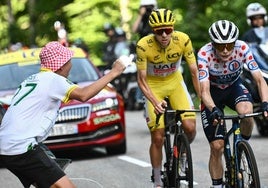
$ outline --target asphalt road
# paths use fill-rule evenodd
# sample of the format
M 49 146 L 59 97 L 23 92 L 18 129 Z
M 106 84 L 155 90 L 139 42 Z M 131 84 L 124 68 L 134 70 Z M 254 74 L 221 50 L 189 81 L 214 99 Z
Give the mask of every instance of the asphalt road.
M 126 112 L 127 130 L 127 145 L 128 149 L 126 155 L 114 156 L 108 156 L 103 148 L 98 148 L 93 150 L 83 151 L 77 151 L 70 153 L 60 154 L 66 156 L 73 158 L 73 163 L 68 166 L 66 170 L 67 174 L 77 186 L 79 188 L 152 188 L 152 183 L 150 182 L 151 168 L 148 150 L 150 141 L 150 137 L 144 120 L 142 111 L 135 111 L 133 112 Z M 208 168 L 209 147 L 204 135 L 200 122 L 199 122 L 195 141 L 191 145 L 193 158 L 194 174 L 194 180 L 197 184 L 196 187 L 207 188 L 210 186 L 211 182 L 209 175 Z M 268 188 L 268 169 L 267 165 L 268 159 L 268 138 L 260 137 L 255 128 L 250 143 L 252 146 L 257 160 L 262 186 L 262 188 Z M 5 169 L 0 168 L 0 181 L 1 187 L 10 188 L 18 188 L 23 187 L 15 176 Z

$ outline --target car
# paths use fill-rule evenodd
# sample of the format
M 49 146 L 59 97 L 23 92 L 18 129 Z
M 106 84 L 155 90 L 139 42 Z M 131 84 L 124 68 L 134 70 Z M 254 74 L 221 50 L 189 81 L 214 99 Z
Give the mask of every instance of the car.
M 126 141 L 126 135 L 125 112 L 124 101 L 122 97 L 110 83 L 104 88 L 97 95 L 86 102 L 82 103 L 75 100 L 70 101 L 68 104 L 62 104 L 59 110 L 59 114 L 56 123 L 47 139 L 43 142 L 47 147 L 53 151 L 57 151 L 87 148 L 104 147 L 109 155 L 122 154 L 126 153 L 127 148 Z M 0 103 L 7 109 L 16 90 L 22 81 L 29 76 L 40 71 L 40 66 L 39 53 L 42 48 L 36 48 L 34 49 L 26 49 L 14 52 L 5 53 L 0 55 L 0 73 L 1 77 L 0 86 Z M 68 79 L 79 86 L 85 86 L 95 81 L 102 76 L 91 60 L 86 55 L 82 49 L 74 47 L 75 48 L 69 48 L 75 53 L 71 60 L 72 66 Z

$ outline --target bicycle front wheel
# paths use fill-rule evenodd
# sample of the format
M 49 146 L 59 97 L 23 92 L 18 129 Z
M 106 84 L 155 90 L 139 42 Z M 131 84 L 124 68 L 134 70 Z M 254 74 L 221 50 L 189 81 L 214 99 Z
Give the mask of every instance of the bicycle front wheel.
M 252 149 L 248 142 L 242 141 L 238 143 L 238 166 L 239 168 L 237 172 L 237 187 L 242 188 L 260 188 L 260 182 L 258 170 L 256 160 Z
M 177 137 L 176 142 L 173 149 L 174 149 L 174 161 L 173 165 L 175 173 L 175 187 L 178 188 L 183 184 L 190 188 L 193 188 L 193 173 L 192 156 L 191 151 L 190 144 L 186 135 L 184 133 L 178 136 Z

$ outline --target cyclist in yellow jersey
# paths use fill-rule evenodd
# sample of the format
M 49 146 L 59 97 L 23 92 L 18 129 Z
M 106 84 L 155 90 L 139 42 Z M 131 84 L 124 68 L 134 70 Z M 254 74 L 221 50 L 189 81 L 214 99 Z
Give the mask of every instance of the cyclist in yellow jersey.
M 171 10 L 165 9 L 156 9 L 158 10 L 153 10 L 149 18 L 149 23 L 154 33 L 144 37 L 138 41 L 136 49 L 137 57 L 138 79 L 138 83 L 146 99 L 145 102 L 145 112 L 147 124 L 151 133 L 150 159 L 153 169 L 154 183 L 154 187 L 161 187 L 162 185 L 160 171 L 161 173 L 162 159 L 162 149 L 164 137 L 164 125 L 163 116 L 160 117 L 159 126 L 156 126 L 156 115 L 163 113 L 167 104 L 163 99 L 168 96 L 173 109 L 189 109 L 194 107 L 190 95 L 184 82 L 182 74 L 179 69 L 181 62 L 183 56 L 185 58 L 191 72 L 193 84 L 197 95 L 200 96 L 199 92 L 198 69 L 191 41 L 187 34 L 178 31 L 174 31 L 174 27 L 175 19 Z M 182 119 L 182 126 L 191 143 L 194 139 L 196 134 L 196 120 L 195 113 L 184 113 Z

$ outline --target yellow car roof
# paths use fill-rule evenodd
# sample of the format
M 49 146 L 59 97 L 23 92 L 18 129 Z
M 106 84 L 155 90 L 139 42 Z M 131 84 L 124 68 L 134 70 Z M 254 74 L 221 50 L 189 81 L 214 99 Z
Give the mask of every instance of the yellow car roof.
M 27 63 L 27 62 L 31 63 L 35 61 L 39 61 L 39 54 L 42 48 L 35 48 L 33 49 L 25 49 L 13 52 L 10 52 L 5 54 L 1 54 L 0 57 L 0 66 L 3 65 L 15 63 Z M 74 56 L 72 57 L 86 57 L 86 55 L 82 49 L 81 48 L 71 47 L 73 48 L 69 48 L 74 52 Z

